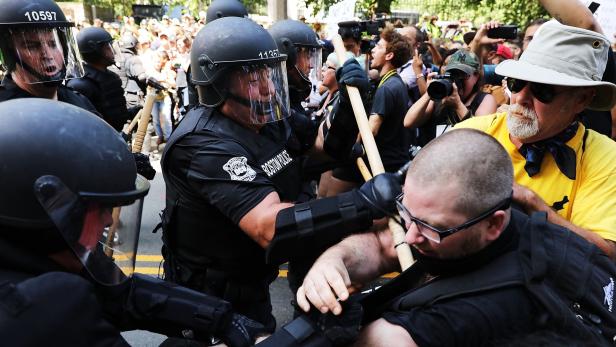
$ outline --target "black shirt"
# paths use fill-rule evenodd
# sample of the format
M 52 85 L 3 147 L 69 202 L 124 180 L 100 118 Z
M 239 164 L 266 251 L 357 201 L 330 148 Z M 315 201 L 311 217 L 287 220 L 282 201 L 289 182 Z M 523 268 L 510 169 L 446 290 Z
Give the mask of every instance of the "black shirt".
M 399 75 L 395 74 L 383 81 L 381 86 L 377 88 L 372 104 L 371 114 L 377 114 L 381 117 L 383 121 L 377 135 L 375 136 L 375 140 L 384 165 L 387 171 L 396 170 L 410 159 L 408 153 L 408 145 L 407 132 L 404 131 L 403 122 L 404 117 L 408 108 L 409 98 L 406 86 Z
M 490 291 L 484 291 L 476 295 L 468 295 L 440 301 L 432 305 L 420 307 L 414 307 L 407 311 L 398 310 L 385 313 L 382 317 L 389 322 L 404 327 L 409 333 L 418 346 L 483 346 L 512 335 L 531 332 L 535 327 L 535 323 L 532 318 L 536 316 L 538 307 L 524 287 L 517 286 L 508 288 L 501 288 Z M 512 219 L 507 229 L 501 236 L 506 233 L 512 233 L 511 241 L 499 248 L 496 256 L 516 249 L 518 245 L 517 239 L 518 229 L 525 219 L 516 213 L 512 213 Z
M 89 111 L 99 116 L 100 115 L 90 101 L 84 96 L 66 86 L 60 85 L 57 92 L 58 100 L 59 101 L 65 102 Z M 33 98 L 37 96 L 32 95 L 18 87 L 16 83 L 12 79 L 10 75 L 6 75 L 0 86 L 0 101 L 4 101 L 21 98 Z

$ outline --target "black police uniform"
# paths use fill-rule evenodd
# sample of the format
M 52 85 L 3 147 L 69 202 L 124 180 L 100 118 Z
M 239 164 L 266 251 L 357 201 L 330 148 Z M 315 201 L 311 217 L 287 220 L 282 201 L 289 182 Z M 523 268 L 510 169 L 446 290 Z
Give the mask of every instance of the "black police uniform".
M 128 108 L 139 106 L 142 104 L 142 96 L 146 94 L 145 71 L 141 58 L 134 53 L 131 49 L 122 49 L 121 69 L 123 73 L 119 76 L 122 80 L 124 88 L 127 107 Z
M 84 109 L 100 116 L 100 115 L 94 106 L 86 97 L 75 91 L 63 85 L 59 85 L 57 93 L 58 100 L 65 102 Z M 0 102 L 20 98 L 34 98 L 35 96 L 21 89 L 12 79 L 10 75 L 6 75 L 0 85 Z
M 120 334 L 120 329 L 105 318 L 104 308 L 99 301 L 92 283 L 77 275 L 67 273 L 57 264 L 36 252 L 19 247 L 4 239 L 0 239 L 0 341 L 7 346 L 42 346 L 50 343 L 65 346 L 130 346 Z M 3 233 L 16 233 L 21 230 L 3 230 Z
M 129 118 L 121 80 L 118 75 L 106 69 L 103 71 L 96 69 L 85 62 L 84 67 L 85 74 L 82 78 L 72 79 L 67 82 L 67 86 L 76 90 L 87 97 L 97 109 L 99 113 L 103 115 L 103 119 L 118 131 L 122 130 L 123 126 Z
M 296 201 L 302 187 L 299 179 L 301 172 L 300 161 L 287 146 L 292 138 L 292 132 L 287 120 L 267 124 L 258 133 L 244 127 L 211 108 L 201 106 L 191 110 L 170 138 L 162 159 L 162 166 L 166 184 L 167 206 L 163 218 L 163 230 L 165 269 L 168 279 L 182 285 L 220 297 L 232 303 L 234 310 L 262 323 L 273 331 L 275 324 L 269 296 L 269 284 L 278 276 L 278 265 L 265 264 L 265 251 L 239 228 L 238 223 L 246 213 L 256 206 L 270 193 L 277 192 L 282 201 Z

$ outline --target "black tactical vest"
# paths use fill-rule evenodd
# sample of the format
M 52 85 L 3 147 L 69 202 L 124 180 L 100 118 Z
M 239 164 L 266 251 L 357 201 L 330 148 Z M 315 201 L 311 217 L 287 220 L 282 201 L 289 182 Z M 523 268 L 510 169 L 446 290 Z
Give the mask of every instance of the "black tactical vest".
M 99 112 L 103 115 L 103 119 L 117 130 L 122 130 L 122 127 L 129 117 L 126 105 L 126 100 L 124 96 L 124 91 L 122 87 L 122 82 L 119 76 L 110 71 L 100 71 L 84 64 L 85 73 L 84 78 L 94 82 L 89 85 L 96 89 L 88 93 L 94 96 L 90 100 Z
M 198 133 L 208 136 L 224 137 L 242 146 L 253 160 L 269 177 L 282 201 L 295 201 L 301 190 L 301 163 L 285 148 L 291 136 L 291 130 L 286 120 L 267 125 L 258 133 L 245 128 L 213 109 L 204 107 L 197 107 L 189 112 L 171 136 L 161 161 L 166 184 L 166 207 L 162 217 L 165 244 L 175 256 L 197 268 L 205 267 L 248 278 L 262 278 L 278 271 L 276 267 L 265 264 L 265 251 L 227 217 L 192 191 L 191 187 L 170 175 L 167 160 L 170 154 L 186 135 Z

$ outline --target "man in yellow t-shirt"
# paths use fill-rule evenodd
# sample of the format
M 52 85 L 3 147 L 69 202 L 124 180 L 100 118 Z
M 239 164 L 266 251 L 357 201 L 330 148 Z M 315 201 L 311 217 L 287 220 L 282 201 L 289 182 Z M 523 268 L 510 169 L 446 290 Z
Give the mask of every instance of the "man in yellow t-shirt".
M 550 21 L 541 27 L 519 61 L 506 61 L 497 66 L 496 72 L 508 78 L 508 86 L 512 93 L 511 105 L 507 113 L 469 119 L 457 126 L 482 130 L 494 136 L 505 148 L 511 156 L 514 167 L 514 200 L 528 212 L 546 211 L 551 222 L 565 226 L 594 243 L 613 259 L 616 259 L 616 143 L 606 137 L 584 127 L 575 117 L 586 107 L 597 110 L 610 110 L 616 103 L 616 85 L 601 80 L 607 61 L 607 54 L 610 44 L 604 35 L 588 30 L 563 25 L 555 21 Z

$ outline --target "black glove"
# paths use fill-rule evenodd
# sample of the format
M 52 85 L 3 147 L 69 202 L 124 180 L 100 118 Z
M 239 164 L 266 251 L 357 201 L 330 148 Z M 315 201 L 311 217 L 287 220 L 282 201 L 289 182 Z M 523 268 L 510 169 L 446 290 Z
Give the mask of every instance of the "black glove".
M 269 333 L 263 325 L 244 316 L 237 314 L 233 314 L 229 324 L 221 337 L 226 344 L 231 347 L 237 347 L 254 346 L 254 340 L 259 337 Z
M 391 214 L 395 214 L 397 210 L 395 202 L 397 197 L 402 193 L 401 184 L 399 183 L 399 179 L 394 173 L 383 173 L 374 177 L 362 185 L 357 192 L 369 209 L 374 219 L 379 219 Z
M 155 177 L 156 171 L 151 165 L 148 156 L 142 153 L 133 153 L 134 158 L 137 170 L 137 173 L 149 180 L 151 180 Z
M 357 87 L 360 93 L 362 100 L 366 100 L 367 93 L 370 87 L 370 83 L 366 73 L 356 59 L 348 59 L 343 65 L 343 66 L 336 71 L 336 76 L 340 92 L 340 103 L 350 105 L 350 103 L 346 86 L 352 86 Z

